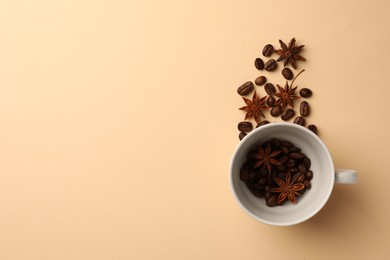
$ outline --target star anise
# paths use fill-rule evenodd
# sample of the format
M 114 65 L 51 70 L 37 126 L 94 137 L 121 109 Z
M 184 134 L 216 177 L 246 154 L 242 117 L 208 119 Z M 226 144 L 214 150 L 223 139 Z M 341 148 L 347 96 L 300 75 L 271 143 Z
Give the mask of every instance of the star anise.
M 275 54 L 276 53 L 281 56 L 276 60 L 279 61 L 284 60 L 284 66 L 286 66 L 290 63 L 294 69 L 297 69 L 296 60 L 305 61 L 306 59 L 300 55 L 299 54 L 299 53 L 305 45 L 295 46 L 295 42 L 296 42 L 295 38 L 292 38 L 288 46 L 281 40 L 279 40 L 280 46 L 281 44 L 281 49 L 275 50 Z
M 292 81 L 291 84 L 291 86 L 290 87 L 287 80 L 284 88 L 277 84 L 277 85 L 279 92 L 275 94 L 278 98 L 278 99 L 275 103 L 275 105 L 281 105 L 283 110 L 284 110 L 287 105 L 289 105 L 292 109 L 294 106 L 294 100 L 300 98 L 299 96 L 295 95 L 295 90 L 296 92 L 297 87 L 294 87 L 293 89 L 293 84 L 295 80 L 304 70 L 303 70 L 299 72 Z
M 253 117 L 257 123 L 261 122 L 260 121 L 261 116 L 265 117 L 262 111 L 267 110 L 269 107 L 265 105 L 266 96 L 262 97 L 264 98 L 259 98 L 255 90 L 252 100 L 243 97 L 243 99 L 247 105 L 238 109 L 242 110 L 246 112 L 245 119 L 243 120 L 246 120 Z
M 293 204 L 296 204 L 296 196 L 300 196 L 301 195 L 298 191 L 304 189 L 305 185 L 302 183 L 294 183 L 294 181 L 291 181 L 291 176 L 290 172 L 288 172 L 286 177 L 286 181 L 281 180 L 283 179 L 278 178 L 274 178 L 275 181 L 279 187 L 278 188 L 274 188 L 270 191 L 272 192 L 279 193 L 278 199 L 277 202 L 278 204 L 282 203 L 287 197 Z
M 253 155 L 253 157 L 257 160 L 254 167 L 255 168 L 262 166 L 263 169 L 267 167 L 268 173 L 271 173 L 272 168 L 272 164 L 273 165 L 277 166 L 282 164 L 276 159 L 274 158 L 276 157 L 282 152 L 278 150 L 272 151 L 271 150 L 271 146 L 269 143 L 264 150 L 262 146 L 260 146 L 258 152 Z

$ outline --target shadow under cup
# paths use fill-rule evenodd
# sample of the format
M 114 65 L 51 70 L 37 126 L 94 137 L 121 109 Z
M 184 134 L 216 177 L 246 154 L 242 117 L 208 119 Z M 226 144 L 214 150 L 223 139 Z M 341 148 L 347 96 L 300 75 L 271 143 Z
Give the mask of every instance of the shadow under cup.
M 257 220 L 267 224 L 282 226 L 297 224 L 308 219 L 317 213 L 326 203 L 333 189 L 335 178 L 335 171 L 332 159 L 324 143 L 313 133 L 309 130 L 301 126 L 290 123 L 271 123 L 255 129 L 244 138 L 237 147 L 233 155 L 230 167 L 230 183 L 232 191 L 241 208 L 251 216 Z M 311 166 L 310 168 L 313 172 L 313 178 L 311 181 L 311 189 L 307 190 L 303 195 L 297 198 L 297 204 L 293 204 L 289 202 L 281 206 L 271 207 L 267 206 L 264 198 L 259 198 L 254 196 L 243 181 L 240 180 L 240 169 L 244 162 L 249 151 L 257 145 L 269 140 L 272 138 L 276 138 L 289 141 L 302 150 L 311 161 Z

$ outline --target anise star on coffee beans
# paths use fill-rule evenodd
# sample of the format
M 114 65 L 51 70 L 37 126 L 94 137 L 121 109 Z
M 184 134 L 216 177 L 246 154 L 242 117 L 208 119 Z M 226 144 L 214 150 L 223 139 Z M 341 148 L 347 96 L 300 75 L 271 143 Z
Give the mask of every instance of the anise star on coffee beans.
M 240 108 L 238 109 L 246 112 L 245 118 L 244 121 L 253 117 L 258 124 L 260 121 L 261 116 L 265 117 L 262 111 L 267 110 L 269 107 L 265 104 L 266 96 L 265 96 L 261 98 L 260 99 L 255 90 L 252 100 L 242 97 L 245 102 L 248 105 Z
M 276 157 L 282 152 L 278 150 L 272 151 L 271 152 L 271 148 L 270 144 L 268 144 L 265 150 L 260 145 L 259 151 L 252 156 L 257 160 L 254 167 L 255 168 L 262 166 L 263 169 L 267 167 L 268 173 L 271 173 L 272 168 L 272 164 L 273 165 L 277 166 L 282 164 L 276 159 L 274 158 Z
M 281 44 L 281 49 L 275 50 L 274 52 L 281 56 L 276 60 L 279 61 L 284 60 L 284 66 L 287 66 L 289 63 L 295 69 L 297 69 L 296 60 L 305 61 L 306 59 L 300 55 L 299 54 L 299 53 L 305 45 L 295 46 L 296 41 L 295 38 L 292 38 L 288 46 L 281 40 L 279 40 L 280 46 Z
M 277 83 L 277 85 L 279 92 L 275 94 L 278 98 L 279 99 L 275 102 L 275 106 L 277 105 L 281 105 L 283 110 L 285 109 L 288 104 L 292 109 L 294 106 L 294 100 L 300 98 L 300 96 L 295 95 L 295 90 L 296 92 L 297 87 L 293 87 L 294 82 L 299 75 L 305 71 L 303 68 L 296 76 L 295 76 L 291 83 L 290 87 L 287 80 L 284 88 L 280 87 Z
M 288 172 L 286 177 L 286 181 L 281 180 L 283 179 L 278 178 L 274 178 L 275 181 L 279 187 L 278 188 L 274 188 L 270 191 L 272 192 L 279 193 L 278 199 L 277 202 L 278 204 L 282 203 L 287 197 L 293 204 L 296 204 L 296 196 L 300 196 L 301 194 L 297 191 L 299 191 L 305 188 L 305 185 L 302 183 L 294 183 L 294 181 L 291 181 L 291 176 L 290 172 Z

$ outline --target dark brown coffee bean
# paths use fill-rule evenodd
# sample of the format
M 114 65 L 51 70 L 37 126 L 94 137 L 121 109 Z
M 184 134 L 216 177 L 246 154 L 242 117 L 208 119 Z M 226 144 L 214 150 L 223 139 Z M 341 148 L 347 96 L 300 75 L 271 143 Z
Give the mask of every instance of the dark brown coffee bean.
M 305 176 L 307 180 L 311 180 L 313 177 L 313 172 L 310 170 L 308 170 L 305 175 Z
M 283 165 L 279 165 L 275 166 L 276 171 L 278 172 L 282 172 L 286 170 L 286 167 Z
M 268 95 L 272 95 L 276 93 L 276 91 L 275 86 L 271 83 L 266 83 L 264 87 L 265 90 Z
M 287 173 L 288 172 L 280 171 L 282 172 L 277 173 L 277 177 L 281 179 L 286 179 Z
M 287 161 L 289 159 L 288 155 L 285 154 L 281 156 L 278 161 L 279 161 L 280 164 L 284 165 Z
M 265 76 L 258 76 L 260 77 L 256 78 L 255 83 L 257 86 L 261 86 L 265 84 L 267 80 Z
M 250 93 L 254 88 L 254 84 L 250 81 L 248 81 L 243 84 L 237 89 L 237 93 L 242 96 L 244 96 Z
M 266 177 L 268 175 L 268 171 L 264 168 L 259 168 L 261 169 L 257 172 L 259 172 L 259 176 L 262 177 Z
M 310 107 L 308 103 L 309 102 L 303 101 L 302 101 L 300 105 L 300 115 L 304 117 L 305 117 L 309 116 L 310 112 Z
M 301 151 L 302 150 L 298 147 L 291 147 L 293 148 L 289 148 L 289 152 L 292 153 L 300 153 Z
M 239 140 L 241 140 L 248 134 L 244 132 L 240 132 L 239 136 Z
M 306 168 L 307 169 L 309 169 L 311 165 L 311 160 L 307 157 L 305 156 L 302 160 L 302 162 Z
M 308 88 L 302 88 L 299 92 L 300 96 L 306 98 L 311 97 L 312 95 L 312 91 Z
M 265 70 L 270 71 L 274 71 L 277 67 L 277 62 L 273 59 L 271 59 L 267 61 L 264 66 Z
M 296 165 L 296 161 L 292 158 L 291 158 L 287 160 L 286 165 L 288 168 L 291 168 L 295 166 Z
M 296 152 L 298 153 L 290 153 L 289 156 L 290 158 L 295 159 L 301 159 L 305 157 L 305 154 L 300 152 Z
M 259 185 L 264 186 L 267 182 L 267 178 L 265 177 L 260 177 L 260 178 L 258 182 Z
M 266 200 L 266 205 L 269 207 L 273 207 L 277 205 L 277 200 L 278 196 L 276 195 L 272 195 L 267 199 Z
M 294 168 L 289 169 L 290 173 L 294 174 L 299 172 L 297 167 L 292 167 Z
M 303 183 L 304 184 L 306 189 L 311 189 L 311 184 L 309 180 L 307 179 L 305 179 Z
M 316 125 L 312 124 L 307 127 L 307 128 L 314 133 L 318 135 L 318 131 Z
M 264 68 L 264 63 L 262 59 L 260 58 L 256 58 L 254 62 L 255 67 L 259 70 L 263 70 Z
M 271 123 L 267 120 L 262 120 L 264 121 L 260 121 L 256 126 L 257 129 L 258 127 Z
M 272 108 L 270 112 L 270 114 L 274 117 L 278 117 L 283 111 L 282 107 L 279 105 L 277 105 L 273 107 Z
M 238 125 L 238 130 L 242 132 L 248 132 L 252 131 L 253 127 L 252 123 L 247 121 L 241 121 L 243 122 L 239 122 Z
M 302 183 L 305 179 L 305 175 L 299 172 L 300 173 L 296 173 L 293 177 L 291 182 L 294 183 Z
M 293 122 L 293 123 L 303 126 L 305 126 L 306 122 L 305 118 L 300 116 L 299 116 L 295 118 Z
M 262 53 L 265 57 L 267 57 L 271 56 L 274 51 L 274 49 L 273 45 L 269 44 L 268 44 L 264 46 Z
M 264 196 L 264 190 L 262 189 L 261 189 L 256 188 L 252 189 L 252 193 L 255 194 L 253 195 L 259 198 L 263 198 Z
M 290 149 L 294 147 L 295 145 L 291 142 L 286 140 L 282 140 L 284 141 L 281 141 L 281 145 L 282 145 Z
M 287 121 L 293 117 L 295 116 L 295 111 L 292 109 L 290 108 L 286 110 L 285 111 L 281 116 L 281 119 L 285 121 Z
M 241 167 L 240 172 L 240 178 L 241 180 L 246 182 L 250 180 L 250 168 L 248 164 L 245 164 Z
M 286 146 L 282 145 L 279 147 L 279 151 L 280 149 L 283 154 L 288 154 L 289 152 L 289 150 Z
M 296 167 L 298 167 L 298 171 L 303 174 L 305 174 L 307 171 L 306 167 L 302 164 L 300 164 Z
M 269 107 L 273 107 L 276 101 L 274 97 L 270 95 L 269 97 L 268 95 L 266 102 Z
M 293 79 L 294 75 L 292 71 L 287 67 L 286 67 L 282 70 L 282 74 L 285 79 L 289 80 Z
M 281 143 L 279 139 L 277 138 L 272 138 L 270 141 L 271 146 L 275 149 L 279 147 Z

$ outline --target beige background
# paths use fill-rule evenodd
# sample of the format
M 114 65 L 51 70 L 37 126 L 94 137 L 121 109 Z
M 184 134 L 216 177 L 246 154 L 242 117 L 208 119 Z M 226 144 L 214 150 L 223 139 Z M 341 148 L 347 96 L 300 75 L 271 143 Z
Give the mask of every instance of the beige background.
M 307 259 L 386 259 L 390 237 L 389 158 L 388 112 L 390 89 L 389 64 L 390 56 L 389 17 L 390 5 L 387 1 L 145 1 L 35 1 L 0 1 L 0 259 Z M 361 174 L 356 186 L 336 186 L 329 202 L 321 212 L 309 221 L 293 227 L 272 227 L 257 222 L 245 214 L 234 201 L 228 182 L 228 169 L 231 156 L 238 142 L 236 126 L 244 114 L 236 109 L 244 104 L 235 91 L 239 85 L 260 75 L 252 63 L 267 42 L 277 45 L 278 38 L 288 41 L 292 36 L 306 46 L 302 53 L 309 61 L 298 65 L 307 69 L 296 82 L 301 86 L 311 87 L 315 94 L 310 102 L 313 110 L 309 121 L 319 127 L 320 135 L 331 151 L 337 167 L 354 168 Z

